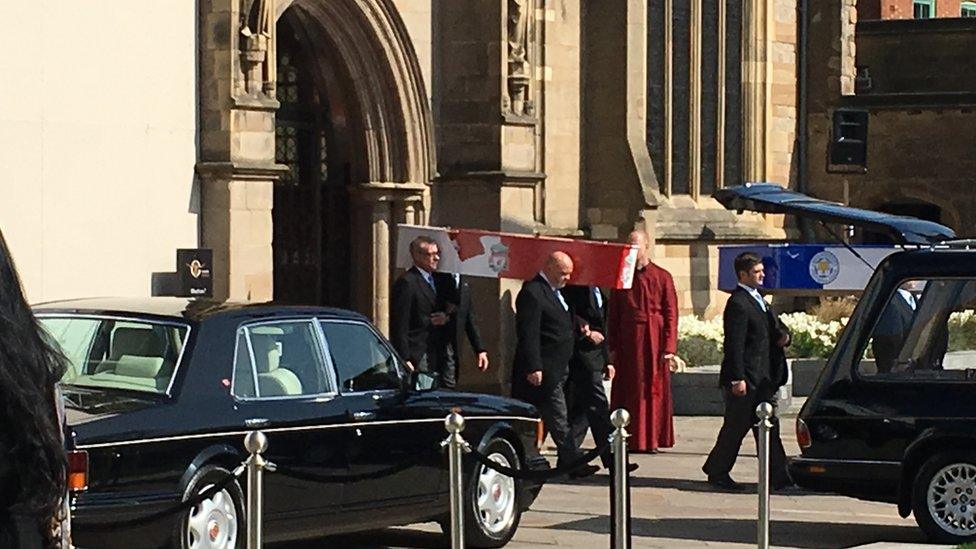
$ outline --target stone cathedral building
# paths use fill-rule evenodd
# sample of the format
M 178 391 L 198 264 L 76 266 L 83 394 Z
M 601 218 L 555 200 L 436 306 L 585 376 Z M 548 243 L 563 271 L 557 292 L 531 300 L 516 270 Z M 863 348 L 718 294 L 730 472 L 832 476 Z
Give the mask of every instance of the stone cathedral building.
M 0 63 L 0 228 L 13 248 L 31 301 L 98 295 L 151 295 L 173 266 L 175 248 L 212 248 L 216 297 L 234 300 L 280 300 L 328 304 L 360 310 L 386 329 L 397 223 L 419 223 L 614 240 L 641 226 L 655 240 L 655 258 L 675 275 L 683 313 L 713 314 L 723 305 L 715 289 L 717 244 L 777 240 L 787 236 L 780 219 L 726 213 L 709 196 L 715 188 L 748 180 L 771 180 L 790 185 L 796 176 L 796 3 L 790 0 L 204 0 L 196 2 L 131 2 L 108 0 L 97 3 L 13 2 L 0 43 L 8 53 Z M 477 308 L 495 364 L 509 364 L 515 281 L 474 280 Z M 475 389 L 504 385 L 506 366 L 466 378 Z

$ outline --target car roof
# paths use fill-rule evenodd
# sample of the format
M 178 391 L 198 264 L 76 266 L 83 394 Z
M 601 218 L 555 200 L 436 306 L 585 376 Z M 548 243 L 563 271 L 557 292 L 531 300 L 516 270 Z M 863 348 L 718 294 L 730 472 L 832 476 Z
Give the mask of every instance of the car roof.
M 279 316 L 308 315 L 355 320 L 369 320 L 361 314 L 346 310 L 328 307 L 291 305 L 272 302 L 256 303 L 245 303 L 192 298 L 168 297 L 98 297 L 51 301 L 32 305 L 33 310 L 38 313 L 110 314 L 163 317 L 200 322 L 209 317 L 226 314 L 232 314 L 265 318 Z

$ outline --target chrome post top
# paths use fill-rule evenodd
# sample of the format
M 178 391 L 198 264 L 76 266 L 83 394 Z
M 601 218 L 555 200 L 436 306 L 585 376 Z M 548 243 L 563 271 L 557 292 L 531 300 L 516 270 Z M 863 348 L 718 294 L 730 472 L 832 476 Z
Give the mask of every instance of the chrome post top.
M 622 408 L 618 408 L 612 412 L 611 417 L 611 422 L 616 429 L 620 429 L 629 425 L 631 417 L 627 410 Z
M 464 430 L 465 424 L 465 420 L 463 416 L 457 412 L 451 412 L 445 419 L 445 429 L 451 434 L 457 434 Z
M 251 431 L 245 436 L 244 443 L 245 449 L 252 454 L 262 454 L 267 448 L 268 443 L 266 435 L 260 431 Z
M 768 402 L 762 402 L 757 406 L 756 413 L 760 420 L 767 420 L 773 416 L 773 406 Z

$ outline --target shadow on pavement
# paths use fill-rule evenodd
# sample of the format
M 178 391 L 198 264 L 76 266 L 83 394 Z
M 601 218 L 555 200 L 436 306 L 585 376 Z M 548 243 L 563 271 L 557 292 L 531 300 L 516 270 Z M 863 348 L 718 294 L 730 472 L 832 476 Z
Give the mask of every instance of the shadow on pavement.
M 846 523 L 797 521 L 772 521 L 770 528 L 771 544 L 807 549 L 830 548 L 864 544 L 881 541 L 908 543 L 920 543 L 925 541 L 924 536 L 914 525 L 901 526 Z M 740 519 L 676 518 L 654 519 L 632 518 L 632 537 L 665 538 L 711 542 L 753 544 L 756 540 L 756 524 L 754 520 Z M 609 517 L 605 515 L 553 525 L 551 529 L 580 531 L 609 535 Z
M 741 492 L 731 492 L 718 489 L 710 485 L 704 480 L 697 480 L 635 476 L 630 479 L 631 488 L 659 488 L 690 492 L 725 494 L 756 494 L 757 483 L 740 483 L 745 489 Z M 561 478 L 549 482 L 553 484 L 566 485 L 599 486 L 608 486 L 609 478 L 604 473 L 581 479 L 573 479 Z M 825 495 L 817 492 L 808 491 L 798 488 L 794 488 L 784 492 L 773 492 L 774 495 L 798 496 L 811 495 Z
M 441 533 L 420 531 L 397 528 L 386 529 L 352 534 L 332 536 L 309 541 L 274 544 L 268 545 L 272 549 L 320 549 L 327 548 L 346 549 L 350 548 L 363 549 L 446 549 L 450 547 L 449 539 Z

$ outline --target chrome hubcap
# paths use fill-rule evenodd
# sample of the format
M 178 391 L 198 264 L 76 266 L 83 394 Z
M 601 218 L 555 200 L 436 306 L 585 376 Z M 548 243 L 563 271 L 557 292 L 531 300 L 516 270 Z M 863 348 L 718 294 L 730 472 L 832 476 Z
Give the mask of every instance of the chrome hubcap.
M 232 497 L 226 489 L 218 492 L 208 499 L 204 500 L 190 510 L 186 525 L 186 537 L 187 547 L 194 549 L 226 549 L 235 547 L 238 530 L 237 516 Z
M 944 531 L 959 536 L 968 536 L 976 534 L 976 514 L 973 509 L 976 504 L 976 465 L 965 463 L 955 463 L 945 466 L 935 474 L 930 482 L 927 492 L 927 505 L 931 516 Z
M 504 533 L 510 527 L 515 515 L 515 483 L 514 479 L 501 474 L 481 464 L 479 468 L 476 501 L 478 516 L 481 528 L 488 533 L 495 535 Z M 493 453 L 488 456 L 494 462 L 506 467 L 512 466 L 508 459 L 501 453 Z

